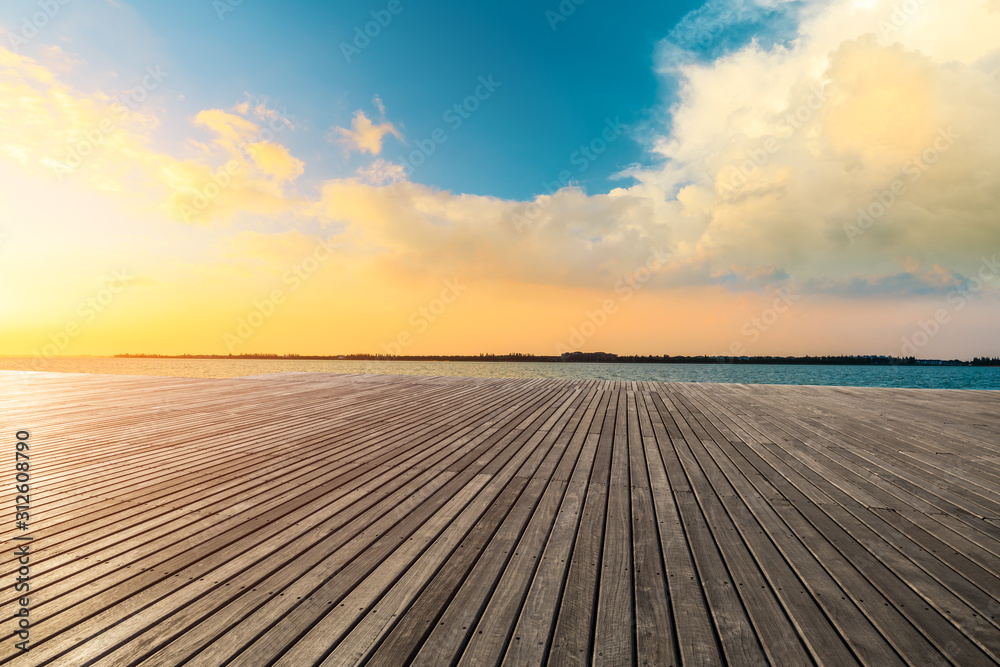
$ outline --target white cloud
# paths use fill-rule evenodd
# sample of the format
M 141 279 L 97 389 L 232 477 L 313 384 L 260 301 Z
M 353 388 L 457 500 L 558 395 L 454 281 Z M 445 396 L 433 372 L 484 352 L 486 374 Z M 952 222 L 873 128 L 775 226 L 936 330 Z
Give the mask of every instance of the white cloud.
M 220 159 L 239 159 L 243 171 L 200 215 L 201 220 L 228 219 L 240 211 L 289 212 L 335 224 L 347 248 L 397 271 L 433 273 L 461 269 L 464 274 L 517 282 L 606 287 L 645 262 L 653 249 L 670 249 L 672 261 L 654 280 L 654 285 L 720 285 L 731 290 L 761 289 L 789 280 L 831 293 L 925 293 L 948 286 L 978 265 L 982 253 L 1000 252 L 1000 174 L 994 166 L 1000 146 L 999 14 L 980 0 L 961 0 L 946 7 L 925 3 L 901 17 L 890 0 L 867 4 L 846 1 L 802 5 L 794 38 L 771 46 L 757 41 L 705 63 L 664 61 L 680 79 L 669 130 L 650 135 L 652 165 L 630 171 L 637 184 L 593 196 L 572 187 L 525 202 L 451 193 L 407 182 L 400 167 L 379 157 L 387 134 L 403 139 L 376 96 L 374 119 L 357 110 L 349 128 L 333 127 L 328 139 L 375 158 L 352 178 L 326 182 L 319 197 L 306 198 L 293 188 L 306 166 L 280 143 L 260 140 L 261 127 L 283 118 L 267 101 L 249 96 L 230 110 L 210 109 L 197 114 L 195 123 L 211 132 L 198 160 L 182 161 L 151 151 L 148 134 L 157 122 L 154 115 L 139 113 L 105 149 L 117 168 L 105 170 L 95 156 L 93 186 L 110 192 L 121 188 L 122 164 L 142 164 L 167 191 L 166 210 L 175 211 L 207 185 Z M 15 128 L 0 118 L 0 152 L 23 164 L 40 165 L 53 129 L 72 127 L 71 118 L 97 122 L 110 100 L 76 96 L 40 64 L 0 51 L 13 65 L 0 81 L 7 100 L 18 99 L 28 126 Z M 791 17 L 792 8 L 759 2 L 745 7 L 716 2 L 684 19 L 671 39 L 699 30 L 717 34 L 775 12 Z M 876 211 L 860 236 L 848 234 L 845 228 L 859 223 L 859 211 Z M 908 261 L 936 269 L 912 271 Z M 522 230 L 515 216 L 531 218 Z M 38 112 L 24 115 L 25 101 Z M 953 137 L 943 149 L 941 133 Z
M 959 272 L 975 267 L 982 253 L 1000 249 L 1000 173 L 992 166 L 1000 146 L 1000 81 L 986 62 L 997 62 L 1000 15 L 990 14 L 980 0 L 966 0 L 944 6 L 912 3 L 912 13 L 899 15 L 900 3 L 878 2 L 867 8 L 844 2 L 807 7 L 796 40 L 766 49 L 754 43 L 708 64 L 681 64 L 680 98 L 672 109 L 672 132 L 651 138 L 660 165 L 630 172 L 649 188 L 666 192 L 674 209 L 669 221 L 681 257 L 706 257 L 715 266 L 779 267 L 798 280 L 839 281 L 858 276 L 872 284 L 899 270 L 900 257 L 909 256 Z M 858 222 L 858 209 L 867 207 L 897 180 L 904 190 L 852 245 L 844 227 Z M 949 134 L 955 138 L 949 145 L 940 138 Z
M 357 171 L 358 178 L 363 182 L 368 184 L 377 186 L 402 181 L 406 179 L 406 168 L 402 165 L 387 161 L 382 158 L 377 158 L 370 164 L 366 166 L 360 167 Z
M 627 194 L 589 196 L 571 187 L 535 200 L 541 210 L 528 230 L 517 231 L 514 214 L 525 214 L 523 203 L 481 196 L 455 194 L 404 181 L 377 187 L 352 178 L 328 182 L 323 189 L 322 200 L 308 214 L 345 225 L 340 240 L 356 254 L 378 256 L 392 272 L 431 274 L 457 272 L 467 277 L 531 283 L 611 287 L 622 275 L 646 263 L 651 253 L 668 246 L 667 231 L 650 199 Z
M 454 194 L 406 182 L 381 159 L 359 171 L 359 178 L 328 182 L 317 215 L 345 224 L 344 238 L 359 252 L 378 255 L 396 267 L 427 272 L 451 269 L 516 281 L 588 286 L 614 284 L 614 278 L 642 264 L 652 248 L 669 248 L 673 260 L 650 283 L 667 286 L 716 285 L 735 291 L 766 289 L 793 282 L 805 290 L 849 297 L 936 294 L 952 287 L 979 264 L 982 252 L 1000 251 L 1000 173 L 993 166 L 1000 149 L 1000 79 L 982 65 L 997 51 L 1000 17 L 989 13 L 979 0 L 963 0 L 947 10 L 988 28 L 971 31 L 942 19 L 942 9 L 925 5 L 902 20 L 887 0 L 863 8 L 851 2 L 805 6 L 796 39 L 766 48 L 755 42 L 706 64 L 681 64 L 679 97 L 672 109 L 671 131 L 649 138 L 657 165 L 631 170 L 638 184 L 593 197 L 571 187 L 528 203 Z M 762 3 L 738 10 L 721 3 L 688 17 L 682 25 L 729 27 L 775 9 Z M 876 212 L 857 235 L 847 231 L 859 223 L 859 209 Z M 894 27 L 888 40 L 877 34 L 884 20 Z M 530 224 L 519 225 L 516 218 L 534 210 Z
M 779 23 L 775 18 L 792 14 L 797 11 L 798 4 L 789 0 L 710 0 L 699 8 L 686 14 L 658 46 L 660 69 L 667 73 L 697 60 L 705 54 L 715 52 L 717 56 L 725 46 L 725 36 L 733 27 L 757 24 L 766 19 L 773 25 Z

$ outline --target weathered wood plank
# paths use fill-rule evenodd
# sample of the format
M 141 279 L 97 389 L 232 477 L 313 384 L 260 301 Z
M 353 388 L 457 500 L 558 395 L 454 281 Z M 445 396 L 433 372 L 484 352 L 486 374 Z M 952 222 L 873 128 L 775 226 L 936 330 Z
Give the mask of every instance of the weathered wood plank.
M 597 664 L 702 665 L 744 664 L 991 665 L 1000 662 L 1000 392 L 398 376 L 286 374 L 227 380 L 0 372 L 0 429 L 32 431 L 32 651 L 18 653 L 11 618 L 20 605 L 10 586 L 0 591 L 0 664 L 401 665 Z M 13 578 L 17 563 L 0 562 L 0 575 Z M 5 531 L 0 549 L 12 554 L 14 534 Z M 3 487 L 0 500 L 11 505 L 15 495 Z

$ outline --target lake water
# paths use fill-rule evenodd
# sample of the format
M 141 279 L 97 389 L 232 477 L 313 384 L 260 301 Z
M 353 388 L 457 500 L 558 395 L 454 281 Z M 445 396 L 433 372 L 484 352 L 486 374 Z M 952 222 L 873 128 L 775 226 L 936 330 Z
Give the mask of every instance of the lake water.
M 0 370 L 35 370 L 57 372 L 221 378 L 287 372 L 355 373 L 490 377 L 673 381 L 765 384 L 799 384 L 816 385 L 1000 390 L 1000 367 L 880 366 L 746 365 L 708 364 L 607 364 L 571 363 L 364 361 L 253 360 L 249 359 L 139 359 L 84 357 L 53 358 L 45 360 L 17 357 L 0 357 Z

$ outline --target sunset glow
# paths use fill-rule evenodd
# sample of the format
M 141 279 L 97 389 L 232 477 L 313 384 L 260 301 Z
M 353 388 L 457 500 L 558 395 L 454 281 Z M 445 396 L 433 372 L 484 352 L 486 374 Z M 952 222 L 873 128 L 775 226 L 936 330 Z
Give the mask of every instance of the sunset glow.
M 614 25 L 647 56 L 575 55 L 599 42 L 607 5 L 586 2 L 555 23 L 540 5 L 492 10 L 401 3 L 385 22 L 385 2 L 330 9 L 324 3 L 180 2 L 168 10 L 148 2 L 81 0 L 63 3 L 39 26 L 42 3 L 17 0 L 0 12 L 0 354 L 243 353 L 553 354 L 570 349 L 637 354 L 903 354 L 916 333 L 915 357 L 964 358 L 1000 354 L 1000 168 L 1000 4 L 981 0 L 770 3 L 692 5 L 646 23 L 638 14 Z M 546 50 L 518 54 L 518 36 Z M 376 37 L 356 39 L 382 15 Z

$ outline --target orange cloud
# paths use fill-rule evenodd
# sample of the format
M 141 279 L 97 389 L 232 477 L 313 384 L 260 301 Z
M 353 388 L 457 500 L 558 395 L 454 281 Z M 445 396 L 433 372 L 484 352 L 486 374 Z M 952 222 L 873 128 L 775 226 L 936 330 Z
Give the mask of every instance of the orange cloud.
M 277 182 L 282 182 L 294 180 L 304 172 L 304 163 L 291 155 L 287 148 L 281 144 L 264 142 L 249 145 L 248 149 L 254 162 L 262 172 Z
M 205 127 L 218 135 L 214 140 L 231 153 L 236 154 L 241 153 L 241 147 L 249 143 L 259 135 L 260 129 L 257 124 L 240 115 L 232 114 L 219 109 L 210 109 L 199 112 L 194 119 L 195 125 Z
M 354 151 L 376 155 L 381 152 L 384 137 L 390 134 L 402 142 L 402 134 L 388 121 L 376 124 L 361 110 L 357 110 L 353 115 L 350 129 L 339 127 L 333 128 L 327 138 L 332 140 L 335 132 L 340 137 L 335 139 L 349 152 Z

